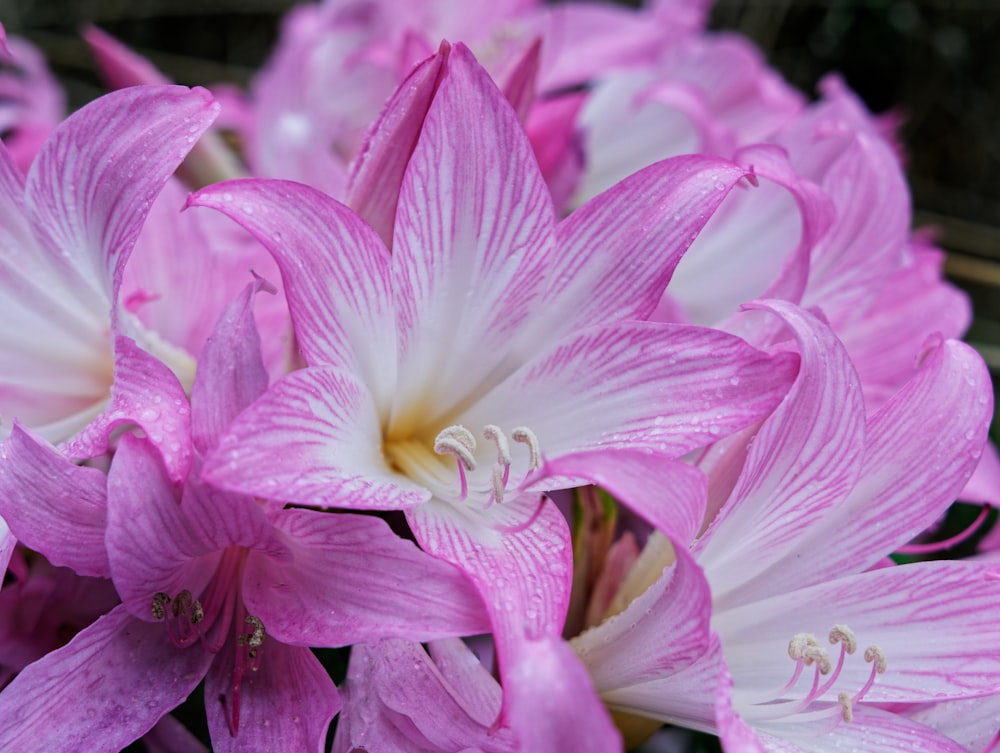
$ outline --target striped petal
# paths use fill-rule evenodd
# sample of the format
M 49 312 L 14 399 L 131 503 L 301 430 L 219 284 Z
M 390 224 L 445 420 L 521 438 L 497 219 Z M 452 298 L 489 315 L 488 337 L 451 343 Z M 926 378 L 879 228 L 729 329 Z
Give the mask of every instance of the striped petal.
M 364 384 L 349 374 L 332 368 L 314 367 L 294 372 L 280 380 L 236 419 L 213 453 L 208 456 L 201 475 L 211 483 L 230 490 L 274 500 L 321 507 L 341 507 L 359 509 L 401 509 L 420 504 L 431 497 L 428 491 L 389 469 L 382 455 L 382 435 L 372 397 Z
M 389 254 L 373 230 L 350 210 L 313 188 L 288 181 L 246 179 L 212 185 L 191 196 L 189 205 L 210 207 L 226 214 L 250 232 L 269 250 L 279 265 L 299 346 L 309 365 L 329 365 L 357 375 L 367 385 L 379 405 L 385 405 L 395 382 L 395 336 L 389 280 Z
M 402 184 L 393 245 L 393 286 L 399 342 L 399 390 L 394 401 L 404 408 L 420 401 L 444 413 L 469 396 L 470 390 L 510 368 L 511 344 L 538 304 L 546 262 L 554 239 L 551 201 L 523 128 L 509 104 L 463 44 L 452 49 L 449 67 L 430 108 Z

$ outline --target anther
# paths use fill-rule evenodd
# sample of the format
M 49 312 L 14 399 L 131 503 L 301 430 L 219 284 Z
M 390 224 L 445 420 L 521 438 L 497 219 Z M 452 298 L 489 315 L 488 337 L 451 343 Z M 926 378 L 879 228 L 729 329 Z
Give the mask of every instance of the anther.
M 887 657 L 883 649 L 875 644 L 866 648 L 864 654 L 865 662 L 874 663 L 875 672 L 879 674 L 885 673 L 887 668 Z
M 841 708 L 842 721 L 850 723 L 853 719 L 853 712 L 851 695 L 849 693 L 841 691 L 843 692 L 838 693 L 838 701 Z
M 501 467 L 500 465 L 494 465 L 491 470 L 491 480 L 493 492 L 493 498 L 497 504 L 503 503 L 504 491 L 506 484 L 506 471 L 508 466 Z
M 494 425 L 486 425 L 483 430 L 483 435 L 486 439 L 495 443 L 497 447 L 498 455 L 498 464 L 505 466 L 510 466 L 512 462 L 508 440 L 506 436 L 498 426 Z
M 163 592 L 157 592 L 152 599 L 152 613 L 155 619 L 162 620 L 166 618 L 166 606 L 172 601 L 169 595 Z
M 793 636 L 788 645 L 788 654 L 790 658 L 796 661 L 803 658 L 807 649 L 819 647 L 818 641 L 814 635 L 806 633 L 800 633 Z
M 524 444 L 528 447 L 529 453 L 529 470 L 535 470 L 542 467 L 540 447 L 539 442 L 536 436 L 529 428 L 522 426 L 514 429 L 511 433 L 512 439 L 516 442 Z
M 171 612 L 174 617 L 178 617 L 182 614 L 187 614 L 192 602 L 192 597 L 191 592 L 185 589 L 178 593 L 171 604 Z
M 451 454 L 469 471 L 475 470 L 476 464 L 474 454 L 476 446 L 475 438 L 470 431 L 461 426 L 456 425 L 448 427 L 440 432 L 435 439 L 434 450 L 437 454 Z
M 857 640 L 855 635 L 851 629 L 845 625 L 835 625 L 830 631 L 828 636 L 829 644 L 834 645 L 840 643 L 847 654 L 854 654 L 857 649 Z

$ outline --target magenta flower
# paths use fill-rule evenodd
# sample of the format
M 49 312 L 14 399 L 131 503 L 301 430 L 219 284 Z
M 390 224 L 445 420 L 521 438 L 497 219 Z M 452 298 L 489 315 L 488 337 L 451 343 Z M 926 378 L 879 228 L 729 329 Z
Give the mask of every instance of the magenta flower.
M 461 567 L 473 578 L 489 608 L 502 660 L 521 637 L 557 633 L 565 614 L 570 576 L 569 536 L 562 514 L 524 483 L 545 461 L 574 456 L 592 458 L 589 467 L 610 472 L 619 458 L 631 470 L 641 449 L 671 459 L 744 426 L 768 412 L 786 386 L 794 361 L 766 356 L 726 333 L 636 321 L 650 312 L 684 248 L 743 171 L 727 163 L 697 156 L 655 166 L 599 197 L 557 227 L 546 190 L 516 114 L 462 45 L 453 49 L 402 179 L 390 256 L 373 230 L 339 203 L 298 184 L 248 180 L 212 186 L 194 195 L 190 203 L 220 209 L 251 231 L 271 250 L 281 267 L 299 344 L 309 367 L 283 378 L 236 420 L 206 461 L 205 478 L 223 488 L 301 505 L 403 511 L 423 549 Z M 669 465 L 670 478 L 683 490 L 692 487 L 690 467 Z M 642 511 L 655 517 L 687 514 L 679 508 Z M 561 478 L 569 486 L 591 477 Z
M 146 732 L 205 678 L 206 711 L 215 750 L 317 750 L 340 703 L 334 685 L 308 646 L 343 646 L 375 636 L 423 639 L 484 631 L 488 626 L 478 595 L 458 570 L 424 554 L 377 518 L 283 509 L 248 497 L 212 490 L 191 474 L 180 487 L 172 481 L 154 445 L 127 434 L 116 449 L 103 501 L 98 470 L 71 465 L 18 427 L 4 445 L 2 513 L 18 536 L 57 561 L 68 561 L 93 574 L 110 575 L 123 602 L 62 647 L 26 667 L 0 695 L 0 743 L 1 747 L 52 751 L 117 750 Z M 192 395 L 194 446 L 198 454 L 214 446 L 218 432 L 267 385 L 251 311 L 251 287 L 225 314 L 206 349 Z M 40 459 L 60 474 L 44 489 L 30 483 Z

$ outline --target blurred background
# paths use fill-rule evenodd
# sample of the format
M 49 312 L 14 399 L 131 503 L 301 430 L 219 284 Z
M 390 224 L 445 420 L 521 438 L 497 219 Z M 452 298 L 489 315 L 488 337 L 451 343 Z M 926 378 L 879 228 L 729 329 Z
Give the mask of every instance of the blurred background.
M 711 28 L 736 30 L 756 41 L 771 62 L 793 84 L 811 95 L 823 74 L 838 70 L 875 112 L 891 111 L 900 116 L 917 225 L 938 227 L 940 242 L 949 250 L 948 275 L 972 295 L 977 316 L 968 338 L 989 361 L 995 380 L 1000 374 L 1000 127 L 1000 0 L 715 0 Z M 0 17 L 10 33 L 23 36 L 42 49 L 67 90 L 71 109 L 103 93 L 90 56 L 76 32 L 85 21 L 95 23 L 138 50 L 179 83 L 247 82 L 266 57 L 276 39 L 281 15 L 295 3 L 288 0 L 0 0 Z

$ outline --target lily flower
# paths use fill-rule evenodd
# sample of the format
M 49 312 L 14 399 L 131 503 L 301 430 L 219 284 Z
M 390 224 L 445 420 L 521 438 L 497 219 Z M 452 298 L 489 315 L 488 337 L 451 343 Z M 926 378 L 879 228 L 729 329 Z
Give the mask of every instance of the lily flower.
M 559 225 L 521 124 L 507 101 L 464 46 L 454 46 L 423 123 L 399 191 L 391 256 L 376 233 L 344 206 L 303 185 L 259 180 L 234 181 L 202 189 L 190 203 L 219 209 L 256 235 L 278 260 L 306 368 L 284 377 L 236 420 L 207 459 L 203 477 L 222 488 L 301 505 L 367 510 L 403 510 L 421 548 L 467 571 L 489 608 L 501 658 L 523 636 L 558 634 L 565 612 L 571 575 L 569 533 L 561 513 L 525 481 L 549 458 L 655 452 L 668 461 L 756 421 L 775 405 L 795 369 L 795 357 L 770 357 L 725 332 L 639 321 L 652 310 L 677 260 L 718 203 L 745 172 L 727 162 L 698 156 L 655 165 L 597 198 Z M 668 465 L 679 488 L 691 488 L 691 467 Z M 679 503 L 676 510 L 657 504 L 646 515 L 686 515 Z
M 421 740 L 439 741 L 440 750 L 541 750 L 561 739 L 602 750 L 622 749 L 610 736 L 611 719 L 594 701 L 598 697 L 615 716 L 629 748 L 665 722 L 719 735 L 726 750 L 827 753 L 849 747 L 862 752 L 928 750 L 959 753 L 966 748 L 910 716 L 953 730 L 940 714 L 962 709 L 977 725 L 960 739 L 988 743 L 997 730 L 985 711 L 994 708 L 1000 639 L 994 612 L 1000 584 L 995 562 L 934 562 L 879 568 L 884 556 L 926 526 L 946 507 L 976 463 L 991 412 L 988 376 L 980 358 L 961 342 L 942 342 L 929 353 L 920 372 L 867 421 L 858 382 L 844 351 L 823 323 L 785 303 L 766 302 L 796 333 L 803 369 L 784 401 L 762 425 L 726 504 L 700 539 L 697 527 L 655 533 L 623 586 L 622 601 L 602 623 L 565 642 L 549 638 L 531 642 L 501 677 L 507 713 L 504 725 L 490 724 L 484 709 L 497 706 L 498 683 L 463 646 L 431 646 L 430 657 L 416 644 L 394 641 L 365 646 L 349 669 L 338 752 L 379 734 L 395 736 L 397 750 L 419 750 Z M 415 694 L 446 699 L 432 711 L 406 701 Z M 910 705 L 979 696 L 904 715 Z M 627 480 L 609 488 L 623 498 Z M 566 707 L 588 711 L 560 717 Z
M 171 392 L 172 371 L 189 379 L 194 374 L 192 357 L 145 328 L 129 314 L 120 296 L 121 278 L 149 207 L 183 157 L 214 118 L 217 108 L 207 91 L 180 87 L 140 87 L 112 93 L 79 110 L 57 127 L 37 155 L 25 181 L 6 149 L 0 146 L 0 287 L 3 291 L 3 315 L 0 319 L 0 339 L 5 355 L 0 376 L 0 412 L 3 434 L 9 433 L 13 417 L 54 443 L 69 440 L 65 452 L 77 460 L 103 453 L 112 427 L 126 418 L 141 425 L 150 434 L 172 437 L 165 447 L 178 440 L 172 436 L 184 428 L 159 423 L 160 412 L 148 407 L 155 392 L 163 402 L 184 397 Z M 181 473 L 189 458 L 171 457 L 168 462 Z
M 5 444 L 3 514 L 17 535 L 56 560 L 76 559 L 87 570 L 110 577 L 123 601 L 65 645 L 25 667 L 0 695 L 0 748 L 44 751 L 117 751 L 146 732 L 205 679 L 206 713 L 215 751 L 319 750 L 328 724 L 341 705 L 334 684 L 308 647 L 346 645 L 375 636 L 423 640 L 484 631 L 488 626 L 478 595 L 458 570 L 421 552 L 378 518 L 290 509 L 209 488 L 193 473 L 179 486 L 172 481 L 156 446 L 129 433 L 121 438 L 112 462 L 105 500 L 95 499 L 88 513 L 59 502 L 84 488 L 76 480 L 104 474 L 91 468 L 78 468 L 18 428 Z M 230 420 L 268 384 L 250 307 L 257 282 L 227 309 L 207 346 L 192 394 L 195 467 Z M 36 456 L 59 468 L 61 476 L 39 495 L 30 485 L 11 483 L 12 472 Z

